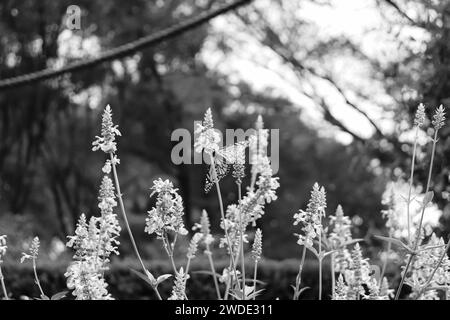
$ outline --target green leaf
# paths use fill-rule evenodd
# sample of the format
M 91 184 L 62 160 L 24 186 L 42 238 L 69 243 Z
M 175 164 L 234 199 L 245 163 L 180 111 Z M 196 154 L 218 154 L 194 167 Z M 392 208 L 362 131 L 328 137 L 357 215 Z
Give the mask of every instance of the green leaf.
M 155 285 L 158 285 L 166 280 L 171 277 L 172 277 L 172 274 L 166 274 L 159 276 L 156 281 L 157 284 Z
M 192 271 L 189 273 L 196 274 L 204 274 L 213 276 L 214 275 L 218 277 L 219 277 L 222 275 L 218 273 L 213 273 L 212 271 L 202 270 L 198 270 L 196 271 Z
M 69 291 L 61 291 L 63 292 L 59 292 L 51 296 L 50 300 L 60 300 L 65 297 L 66 297 L 66 296 L 68 292 Z
M 434 196 L 434 192 L 432 191 L 428 191 L 425 195 L 423 201 L 423 203 L 422 203 L 424 207 L 428 205 L 433 199 Z
M 423 248 L 422 248 L 418 250 L 419 252 L 433 249 L 445 247 L 445 244 L 443 244 L 441 245 L 430 246 Z
M 320 259 L 319 255 L 317 251 L 314 247 L 307 246 L 305 247 L 315 255 L 317 259 Z
M 381 236 L 375 235 L 374 237 L 378 239 L 383 241 L 390 242 L 393 244 L 403 247 L 408 253 L 413 254 L 414 252 L 414 250 L 413 250 L 408 246 L 401 241 L 397 239 L 394 238 Z
M 147 276 L 142 273 L 131 268 L 130 269 L 130 270 L 147 283 L 152 287 L 156 287 L 157 284 L 156 279 L 152 278 L 155 280 L 153 281 Z M 149 271 L 148 273 L 151 275 L 151 274 Z
M 366 241 L 364 239 L 360 238 L 356 239 L 353 239 L 344 243 L 343 245 L 342 243 L 342 247 L 348 246 L 349 245 L 354 244 L 358 242 L 361 242 Z

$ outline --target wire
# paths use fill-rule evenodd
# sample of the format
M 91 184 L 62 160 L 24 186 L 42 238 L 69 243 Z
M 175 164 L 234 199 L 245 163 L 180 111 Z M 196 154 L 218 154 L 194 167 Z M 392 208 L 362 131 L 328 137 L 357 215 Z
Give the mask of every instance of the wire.
M 205 23 L 218 16 L 238 8 L 251 2 L 253 0 L 238 0 L 229 4 L 220 6 L 217 8 L 206 11 L 170 27 L 112 49 L 106 51 L 102 53 L 98 57 L 85 61 L 75 62 L 59 69 L 46 69 L 2 80 L 0 80 L 0 90 L 9 89 L 44 80 L 53 78 L 68 73 L 72 73 L 92 67 L 105 62 L 128 56 L 147 47 L 152 46 L 179 35 L 187 31 L 197 27 Z

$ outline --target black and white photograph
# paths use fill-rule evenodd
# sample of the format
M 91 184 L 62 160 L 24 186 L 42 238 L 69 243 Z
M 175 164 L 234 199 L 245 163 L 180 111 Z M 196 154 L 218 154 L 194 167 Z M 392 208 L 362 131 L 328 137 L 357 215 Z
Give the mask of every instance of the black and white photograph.
M 288 300 L 293 310 L 310 300 L 391 300 L 450 300 L 450 120 L 450 0 L 69 0 L 0 0 L 0 313 L 7 300 L 144 300 L 152 300 L 176 319 L 240 316 L 262 319 L 282 312 L 281 300 Z

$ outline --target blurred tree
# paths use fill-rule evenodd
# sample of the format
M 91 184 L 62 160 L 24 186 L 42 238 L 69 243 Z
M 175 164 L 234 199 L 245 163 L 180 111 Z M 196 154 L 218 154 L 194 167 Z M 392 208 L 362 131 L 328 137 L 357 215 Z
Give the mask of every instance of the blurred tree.
M 383 140 L 392 142 L 390 137 L 380 131 L 372 141 L 359 137 L 338 120 L 329 109 L 330 103 L 314 92 L 309 92 L 313 100 L 322 108 L 328 121 L 353 135 L 358 143 L 345 146 L 333 139 L 324 137 L 308 124 L 294 103 L 269 91 L 261 93 L 244 81 L 237 81 L 205 65 L 200 54 L 204 46 L 216 36 L 206 25 L 168 42 L 113 63 L 38 84 L 0 93 L 0 205 L 3 212 L 39 215 L 42 225 L 55 226 L 48 221 L 57 221 L 56 228 L 47 231 L 62 237 L 73 231 L 74 222 L 81 212 L 96 213 L 97 189 L 100 179 L 103 156 L 90 152 L 91 141 L 99 131 L 101 110 L 109 102 L 123 134 L 119 141 L 119 155 L 122 160 L 119 170 L 127 207 L 133 213 L 140 214 L 137 227 L 143 237 L 143 215 L 154 202 L 148 198 L 148 189 L 157 175 L 173 178 L 180 189 L 185 203 L 187 225 L 193 225 L 202 208 L 207 208 L 215 226 L 219 219 L 214 191 L 206 196 L 203 191 L 206 167 L 202 165 L 173 165 L 170 160 L 170 152 L 174 144 L 169 138 L 175 128 L 188 128 L 192 133 L 194 120 L 201 120 L 206 108 L 212 106 L 218 128 L 251 128 L 258 114 L 262 114 L 268 128 L 280 128 L 280 181 L 279 200 L 268 207 L 262 226 L 266 235 L 266 256 L 279 258 L 297 254 L 292 216 L 298 209 L 305 207 L 312 184 L 317 180 L 329 190 L 329 212 L 333 212 L 339 201 L 348 213 L 379 223 L 379 199 L 383 186 L 383 178 L 374 174 L 372 158 Z M 138 0 L 110 3 L 102 1 L 10 1 L 0 4 L 0 77 L 5 78 L 89 57 L 175 23 L 210 6 L 214 1 L 150 1 Z M 287 41 L 280 43 L 284 36 L 279 36 L 258 18 L 250 23 L 264 33 L 261 41 L 283 57 L 286 50 L 290 50 L 285 62 L 295 69 L 300 78 L 304 72 L 312 73 L 312 66 L 302 67 L 298 61 L 314 61 L 315 55 L 293 60 L 292 55 L 296 48 L 286 48 Z M 69 3 L 82 7 L 81 30 L 66 30 L 62 18 Z M 233 179 L 224 179 L 226 204 L 237 200 Z M 318 72 L 317 76 L 344 95 L 329 77 Z M 295 25 L 285 29 L 291 32 L 297 30 Z M 218 50 L 225 52 L 230 48 L 224 46 Z

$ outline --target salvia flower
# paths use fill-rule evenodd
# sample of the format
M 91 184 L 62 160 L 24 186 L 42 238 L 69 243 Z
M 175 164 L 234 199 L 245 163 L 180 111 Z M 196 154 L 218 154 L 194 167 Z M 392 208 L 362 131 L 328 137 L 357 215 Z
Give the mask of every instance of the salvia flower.
M 92 144 L 93 146 L 92 150 L 94 151 L 101 150 L 106 153 L 112 153 L 116 152 L 117 148 L 115 140 L 116 136 L 121 136 L 119 129 L 118 131 L 118 126 L 113 124 L 111 106 L 107 105 L 102 116 L 102 123 L 101 136 L 97 136 Z
M 335 214 L 330 216 L 330 222 L 333 227 L 328 238 L 330 241 L 332 248 L 338 251 L 334 255 L 335 272 L 340 272 L 348 268 L 350 260 L 350 253 L 346 246 L 352 239 L 351 228 L 351 222 L 348 216 L 345 216 L 341 205 L 338 205 Z
M 113 300 L 113 299 L 107 290 L 107 284 L 103 276 L 98 271 L 95 265 L 87 261 L 75 261 L 70 264 L 65 275 L 67 278 L 67 288 L 75 290 L 71 293 L 76 297 L 76 300 Z
M 194 146 L 196 152 L 201 153 L 204 149 L 205 153 L 206 153 L 211 155 L 214 151 L 218 151 L 220 147 L 219 144 L 221 140 L 220 134 L 215 131 L 213 122 L 212 113 L 210 108 L 208 108 L 204 116 L 204 120 L 203 120 L 202 124 L 197 124 L 197 128 L 196 128 L 194 133 L 198 135 L 196 140 Z
M 103 167 L 102 166 L 102 171 L 106 174 L 110 174 L 111 172 L 112 165 L 116 165 L 120 164 L 120 159 L 115 155 L 114 154 L 112 160 L 108 159 L 106 161 Z
M 229 254 L 236 252 L 239 250 L 241 227 L 244 231 L 246 224 L 249 222 L 245 221 L 244 222 L 245 216 L 236 204 L 232 204 L 227 207 L 225 215 L 225 220 L 220 222 L 220 227 L 225 230 L 226 227 L 229 239 L 229 243 L 225 235 L 220 240 L 219 247 L 226 247 Z M 247 238 L 247 234 L 243 233 L 243 239 L 246 244 L 248 242 Z M 231 248 L 228 246 L 231 245 Z
M 409 285 L 412 290 L 411 297 L 416 297 L 431 276 L 431 275 L 441 256 L 445 250 L 445 244 L 443 239 L 438 237 L 433 233 L 428 242 L 428 243 L 421 245 L 406 278 L 405 283 Z M 430 284 L 430 287 L 442 286 L 446 286 L 450 285 L 450 260 L 447 255 L 444 255 L 444 259 L 436 271 Z M 422 299 L 433 299 L 437 298 L 437 293 L 432 290 L 428 290 L 426 295 L 419 297 Z M 427 249 L 427 247 L 431 247 L 433 249 Z
M 7 236 L 5 235 L 1 235 L 0 238 L 0 263 L 2 262 L 2 258 L 6 255 L 7 248 L 6 241 Z
M 408 239 L 407 200 L 410 186 L 409 183 L 401 179 L 397 181 L 388 183 L 382 197 L 382 204 L 386 207 L 381 212 L 384 218 L 386 218 L 386 226 L 389 231 L 389 235 L 398 239 Z M 410 202 L 410 233 L 415 234 L 417 233 L 421 215 L 423 199 L 425 198 L 425 194 L 421 192 L 421 188 L 413 185 L 411 189 L 411 199 L 415 200 Z M 426 230 L 426 236 L 430 236 L 432 229 L 438 226 L 442 212 L 436 204 L 430 204 L 427 207 L 422 223 L 422 227 Z
M 388 299 L 393 297 L 394 293 L 394 290 L 389 288 L 389 284 L 387 278 L 385 277 L 383 277 L 380 288 L 380 298 L 381 296 L 384 300 L 388 300 Z
M 241 184 L 242 180 L 245 176 L 245 156 L 246 144 L 242 143 L 237 143 L 233 149 L 235 154 L 234 155 L 233 170 L 232 174 L 233 178 L 235 178 L 237 184 Z
M 192 259 L 195 258 L 196 253 L 198 249 L 198 245 L 200 241 L 203 237 L 203 234 L 201 233 L 195 233 L 192 238 L 189 245 L 187 253 L 187 257 L 188 259 Z
M 380 287 L 376 279 L 372 277 L 366 284 L 369 292 L 369 294 L 364 294 L 364 299 L 369 300 L 388 300 L 384 297 L 380 296 Z
M 34 237 L 31 243 L 28 253 L 23 252 L 20 261 L 22 263 L 26 260 L 36 260 L 38 257 L 39 252 L 40 242 L 38 237 Z
M 339 274 L 338 279 L 336 282 L 334 295 L 333 298 L 335 300 L 347 300 L 348 293 L 349 289 L 344 280 L 344 278 L 342 274 Z
M 415 115 L 414 124 L 419 127 L 422 127 L 424 124 L 426 117 L 425 111 L 425 107 L 423 103 L 420 103 L 418 107 Z
M 186 298 L 186 292 L 185 294 L 186 286 L 186 282 L 189 277 L 189 275 L 185 273 L 182 267 L 178 270 L 180 271 L 176 273 L 175 280 L 171 296 L 167 299 L 172 300 L 185 300 Z
M 100 248 L 100 237 L 99 218 L 95 217 L 91 217 L 88 224 L 83 213 L 78 221 L 74 236 L 68 236 L 69 240 L 66 245 L 75 249 L 74 261 L 69 266 L 65 274 L 68 288 L 73 290 L 72 294 L 79 300 L 111 300 L 112 298 L 106 289 L 107 284 L 103 276 L 103 271 L 107 268 L 103 265 Z
M 434 113 L 433 118 L 432 123 L 436 131 L 442 128 L 446 119 L 445 116 L 445 109 L 442 104 L 435 110 L 435 115 Z
M 200 219 L 200 223 L 196 223 L 193 227 L 193 231 L 199 230 L 202 237 L 200 241 L 204 243 L 207 247 L 208 246 L 215 240 L 211 234 L 209 217 L 205 209 L 204 211 L 203 209 L 202 214 Z
M 231 283 L 235 280 L 236 274 L 238 278 L 241 274 L 239 270 L 235 270 L 237 271 L 235 272 L 230 268 L 226 267 L 228 268 L 224 268 L 222 274 L 219 278 L 219 282 L 224 283 L 229 283 L 229 282 L 231 278 Z
M 252 248 L 252 252 L 251 255 L 252 259 L 256 262 L 260 260 L 261 259 L 262 251 L 262 233 L 261 229 L 258 228 L 255 233 L 255 236 Z
M 149 234 L 156 233 L 158 237 L 162 237 L 164 233 L 171 231 L 182 235 L 186 235 L 187 231 L 184 226 L 183 219 L 184 212 L 182 199 L 177 190 L 169 180 L 164 180 L 160 179 L 153 181 L 152 191 L 151 196 L 157 193 L 156 205 L 147 214 L 145 231 Z
M 294 225 L 301 223 L 302 227 L 303 235 L 297 235 L 299 239 L 297 243 L 300 245 L 303 245 L 311 247 L 313 246 L 313 240 L 317 238 L 319 234 L 322 230 L 321 217 L 325 216 L 326 200 L 325 188 L 319 186 L 318 183 L 315 183 L 311 192 L 311 197 L 308 203 L 306 210 L 300 210 L 298 213 L 294 214 Z
M 249 189 L 249 190 L 239 203 L 239 211 L 242 213 L 243 225 L 245 228 L 249 222 L 255 223 L 264 213 L 264 207 L 266 203 L 270 203 L 277 199 L 276 191 L 279 187 L 278 177 L 273 177 L 270 162 L 266 156 L 265 164 L 256 183 L 257 188 L 256 191 Z
M 363 285 L 367 285 L 371 279 L 370 274 L 370 266 L 367 258 L 363 258 L 362 252 L 360 247 L 357 242 L 351 252 L 351 259 L 350 268 L 344 271 L 345 280 L 349 287 L 349 295 L 352 299 L 356 299 L 358 295 L 365 295 L 365 290 Z
M 259 115 L 256 122 L 255 126 L 256 130 L 256 135 L 249 137 L 249 144 L 251 157 L 250 158 L 250 163 L 252 164 L 251 171 L 253 177 L 260 173 L 263 169 L 265 165 L 265 159 L 267 156 L 268 141 L 269 135 L 269 130 L 264 128 L 264 124 L 261 116 Z
M 98 219 L 99 225 L 99 235 L 98 253 L 104 263 L 108 262 L 109 256 L 113 253 L 119 256 L 118 247 L 119 243 L 118 239 L 121 229 L 117 216 L 113 211 L 113 208 L 117 206 L 117 202 L 115 200 L 114 185 L 112 181 L 108 176 L 104 176 L 100 188 L 99 196 L 98 198 L 99 202 L 98 206 L 101 211 L 101 218 Z

